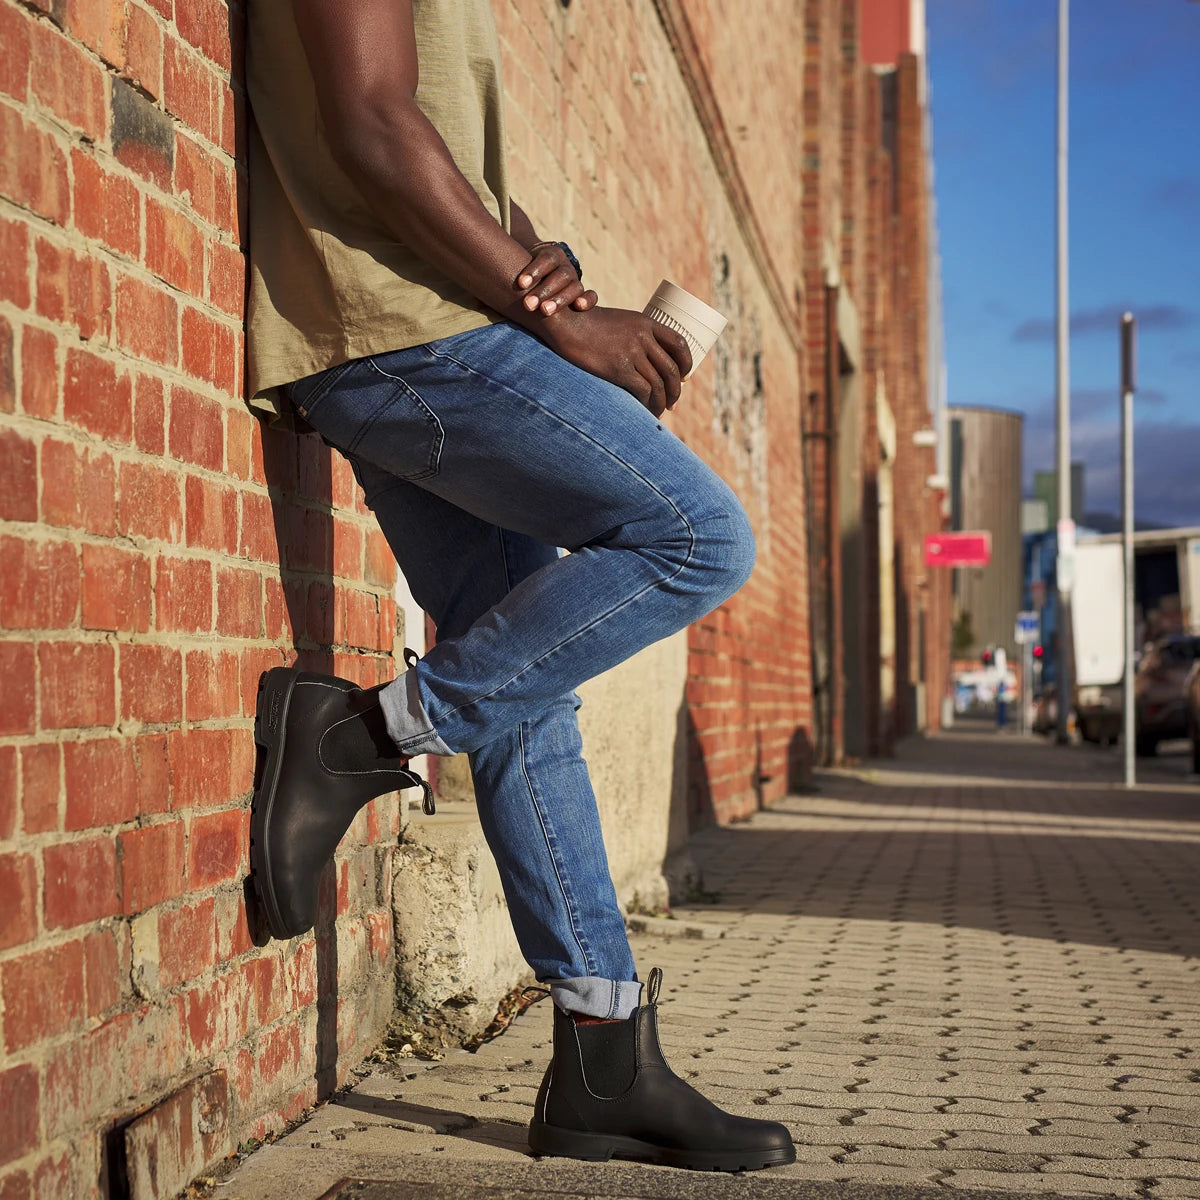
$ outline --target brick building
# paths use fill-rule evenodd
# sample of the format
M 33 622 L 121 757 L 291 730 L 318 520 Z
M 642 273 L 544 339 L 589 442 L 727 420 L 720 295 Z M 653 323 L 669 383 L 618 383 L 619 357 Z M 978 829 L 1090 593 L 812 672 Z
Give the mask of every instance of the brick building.
M 408 815 L 388 796 L 364 810 L 329 875 L 315 935 L 256 946 L 243 900 L 256 681 L 263 668 L 292 660 L 372 684 L 395 673 L 399 646 L 394 564 L 348 468 L 315 438 L 265 430 L 243 406 L 245 108 L 240 76 L 241 5 L 211 0 L 0 0 L 0 669 L 0 1196 L 169 1196 L 202 1167 L 328 1095 L 377 1041 L 393 1009 L 396 966 L 413 934 L 393 896 L 393 866 Z M 879 0 L 687 0 L 494 0 L 504 49 L 514 192 L 540 229 L 572 241 L 603 301 L 638 307 L 665 274 L 729 314 L 730 328 L 676 410 L 674 429 L 737 488 L 756 528 L 760 564 L 745 590 L 709 618 L 584 689 L 583 722 L 620 890 L 627 900 L 698 825 L 747 813 L 806 780 L 811 763 L 888 747 L 895 735 L 936 722 L 949 633 L 947 583 L 921 566 L 921 537 L 944 521 L 937 451 L 913 440 L 938 421 L 939 363 L 924 68 L 911 19 L 867 54 L 862 29 Z

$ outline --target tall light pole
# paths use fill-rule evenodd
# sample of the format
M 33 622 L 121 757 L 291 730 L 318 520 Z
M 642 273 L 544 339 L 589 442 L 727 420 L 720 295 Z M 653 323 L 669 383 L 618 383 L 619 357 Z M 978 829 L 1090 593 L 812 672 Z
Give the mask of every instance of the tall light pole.
M 1057 567 L 1056 571 L 1058 643 L 1056 658 L 1057 686 L 1057 739 L 1061 744 L 1068 740 L 1068 717 L 1071 703 L 1073 668 L 1070 598 L 1074 569 L 1074 515 L 1071 508 L 1068 270 L 1068 112 L 1069 0 L 1059 0 L 1057 99 L 1056 339 L 1056 417 L 1058 520 L 1057 525 Z

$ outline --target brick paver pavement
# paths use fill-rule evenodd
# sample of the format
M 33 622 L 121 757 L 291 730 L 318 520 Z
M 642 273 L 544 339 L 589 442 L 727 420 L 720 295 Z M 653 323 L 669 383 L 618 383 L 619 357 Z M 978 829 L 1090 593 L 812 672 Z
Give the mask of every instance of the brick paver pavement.
M 958 733 L 907 744 L 896 761 L 822 775 L 816 793 L 791 798 L 746 822 L 700 834 L 693 845 L 713 902 L 675 911 L 723 937 L 635 937 L 639 965 L 664 967 L 663 1041 L 674 1067 L 730 1110 L 785 1121 L 797 1141 L 798 1163 L 768 1172 L 773 1185 L 792 1179 L 995 1189 L 1002 1193 L 1200 1198 L 1200 789 L 1180 780 L 1127 792 L 1107 784 L 1115 760 L 1025 739 Z M 243 1200 L 280 1195 L 309 1200 L 342 1175 L 384 1179 L 424 1155 L 514 1166 L 528 1162 L 524 1130 L 548 1051 L 549 1012 L 539 1004 L 478 1054 L 456 1053 L 435 1067 L 407 1062 L 379 1069 L 283 1140 L 248 1159 L 220 1193 Z M 530 1176 L 553 1191 L 556 1160 L 543 1160 Z M 671 1172 L 627 1166 L 594 1168 L 662 1178 Z

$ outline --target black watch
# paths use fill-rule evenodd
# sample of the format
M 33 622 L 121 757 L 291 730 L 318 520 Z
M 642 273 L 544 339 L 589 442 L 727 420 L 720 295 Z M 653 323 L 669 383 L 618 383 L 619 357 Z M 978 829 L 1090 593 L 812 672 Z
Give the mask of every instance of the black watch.
M 578 278 L 582 283 L 582 270 L 579 261 L 567 243 L 563 241 L 559 241 L 556 243 L 563 252 L 567 260 L 576 273 Z

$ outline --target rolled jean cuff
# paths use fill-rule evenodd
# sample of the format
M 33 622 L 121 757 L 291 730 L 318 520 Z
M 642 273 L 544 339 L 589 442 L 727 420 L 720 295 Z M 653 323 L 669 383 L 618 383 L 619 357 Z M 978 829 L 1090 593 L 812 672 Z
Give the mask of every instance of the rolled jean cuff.
M 639 1005 L 642 989 L 642 982 L 601 979 L 597 977 L 547 980 L 553 1002 L 562 1010 L 603 1019 L 627 1019 Z
M 454 754 L 437 733 L 427 714 L 419 693 L 417 671 L 414 666 L 379 692 L 379 699 L 388 733 L 403 754 L 412 757 L 427 753 L 449 757 Z

